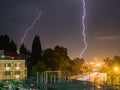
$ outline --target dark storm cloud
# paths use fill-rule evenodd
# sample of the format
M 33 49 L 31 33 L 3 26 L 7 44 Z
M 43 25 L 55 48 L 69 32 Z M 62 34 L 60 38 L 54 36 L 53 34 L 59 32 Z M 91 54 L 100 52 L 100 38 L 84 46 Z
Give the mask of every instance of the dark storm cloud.
M 120 1 L 118 0 L 91 0 L 94 1 L 88 8 L 88 15 L 89 13 L 88 18 L 90 19 L 88 23 L 90 25 L 91 29 L 92 30 L 97 31 L 95 30 L 100 30 L 102 31 L 98 32 L 98 34 L 105 34 L 103 33 L 113 34 L 117 33 L 118 35 L 118 32 L 120 33 L 120 31 L 117 30 L 119 30 L 120 28 L 119 23 L 120 25 L 120 9 L 119 11 L 120 5 Z M 97 32 L 95 32 L 96 33 L 97 35 Z M 91 3 L 90 1 L 89 3 Z

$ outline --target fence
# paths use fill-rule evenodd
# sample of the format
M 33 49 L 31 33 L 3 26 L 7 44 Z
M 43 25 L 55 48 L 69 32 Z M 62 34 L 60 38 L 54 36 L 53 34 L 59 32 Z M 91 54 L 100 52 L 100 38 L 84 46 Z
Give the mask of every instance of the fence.
M 25 85 L 25 89 L 26 88 L 29 90 L 98 90 L 95 84 L 93 83 L 88 82 L 90 81 L 83 81 L 70 79 L 68 74 L 65 73 L 60 71 L 46 71 L 41 74 L 39 76 L 38 72 L 36 77 L 35 78 L 37 79 L 32 80 L 28 79 L 23 85 Z
M 45 71 L 47 72 L 43 72 L 40 78 L 39 89 L 40 90 L 96 90 L 96 86 L 93 84 L 87 81 L 74 80 L 70 80 L 68 76 L 68 75 L 65 74 L 60 71 Z

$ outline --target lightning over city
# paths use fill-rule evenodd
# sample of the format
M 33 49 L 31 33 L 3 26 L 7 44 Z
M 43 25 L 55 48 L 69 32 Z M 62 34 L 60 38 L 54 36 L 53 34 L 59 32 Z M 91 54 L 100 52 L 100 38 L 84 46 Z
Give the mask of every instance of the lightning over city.
M 1 82 L 0 90 L 36 90 L 83 90 L 120 90 L 120 28 L 120 0 L 0 0 L 0 84 Z
M 88 45 L 86 40 L 86 36 L 85 29 L 86 31 L 85 23 L 86 11 L 86 5 L 85 0 L 82 0 L 83 8 L 82 23 L 82 29 L 83 27 L 82 32 L 84 44 L 85 45 L 81 53 L 80 52 L 80 57 L 81 59 L 83 54 L 87 48 Z
M 104 63 L 104 59 L 107 57 L 111 58 L 115 56 L 116 55 L 120 55 L 120 9 L 119 11 L 120 5 L 120 0 L 0 0 L 0 50 L 5 50 L 5 55 L 7 50 L 11 53 L 10 54 L 16 53 L 14 54 L 19 54 L 18 56 L 22 57 L 22 55 L 20 55 L 24 49 L 25 46 L 27 52 L 32 53 L 33 46 L 34 42 L 33 42 L 35 38 L 36 41 L 36 35 L 38 39 L 39 38 L 41 49 L 44 51 L 50 48 L 50 49 L 55 50 L 56 45 L 57 46 L 61 47 L 66 48 L 66 52 L 71 60 L 76 61 L 76 58 L 83 59 L 86 65 L 91 62 L 99 62 Z M 5 41 L 3 40 L 5 37 Z M 35 49 L 38 50 L 40 49 Z M 57 60 L 59 59 L 54 59 Z

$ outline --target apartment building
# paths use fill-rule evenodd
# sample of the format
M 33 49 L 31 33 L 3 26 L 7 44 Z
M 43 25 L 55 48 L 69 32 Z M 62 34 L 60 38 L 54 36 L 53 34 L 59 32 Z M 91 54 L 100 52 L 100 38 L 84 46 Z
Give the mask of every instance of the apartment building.
M 0 80 L 23 80 L 27 75 L 27 69 L 25 65 L 25 60 L 21 60 L 7 59 L 1 59 L 0 62 Z

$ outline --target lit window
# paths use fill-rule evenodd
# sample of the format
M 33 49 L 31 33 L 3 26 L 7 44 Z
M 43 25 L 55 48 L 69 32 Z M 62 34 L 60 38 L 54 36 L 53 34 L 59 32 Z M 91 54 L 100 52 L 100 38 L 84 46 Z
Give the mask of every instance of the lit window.
M 10 67 L 6 67 L 6 70 L 10 70 Z
M 16 67 L 17 70 L 21 69 L 19 68 L 21 67 Z
M 12 63 L 5 63 L 4 65 L 6 70 L 10 70 L 11 64 Z
M 21 76 L 19 75 L 15 75 L 16 78 L 19 78 Z
M 15 67 L 20 67 L 22 65 L 19 63 L 15 63 Z
M 5 65 L 4 63 L 5 67 L 11 67 L 11 63 L 5 63 Z

